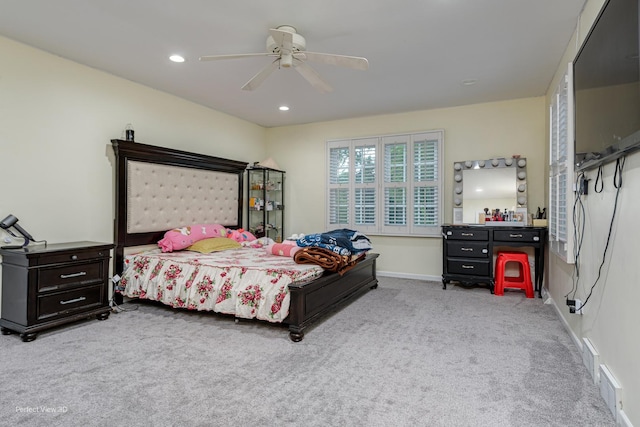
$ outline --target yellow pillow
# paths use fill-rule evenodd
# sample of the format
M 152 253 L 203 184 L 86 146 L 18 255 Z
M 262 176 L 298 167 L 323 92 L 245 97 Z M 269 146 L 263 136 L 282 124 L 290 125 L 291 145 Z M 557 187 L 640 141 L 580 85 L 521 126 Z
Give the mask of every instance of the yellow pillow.
M 233 249 L 241 247 L 240 243 L 232 239 L 224 237 L 217 237 L 215 238 L 209 238 L 201 240 L 197 242 L 186 248 L 186 250 L 199 252 L 202 253 L 208 253 L 230 249 Z

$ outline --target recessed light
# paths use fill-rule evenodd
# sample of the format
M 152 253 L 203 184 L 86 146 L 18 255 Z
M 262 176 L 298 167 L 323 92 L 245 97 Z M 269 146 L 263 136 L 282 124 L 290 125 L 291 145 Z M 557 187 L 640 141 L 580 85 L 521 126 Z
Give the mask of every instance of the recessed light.
M 466 79 L 462 81 L 462 85 L 468 86 L 473 85 L 477 83 L 477 79 Z
M 283 105 L 279 107 L 279 110 L 282 111 L 287 111 L 291 108 L 287 107 L 289 106 Z
M 185 58 L 180 55 L 175 54 L 173 55 L 172 55 L 168 58 L 173 62 L 180 63 L 185 62 Z

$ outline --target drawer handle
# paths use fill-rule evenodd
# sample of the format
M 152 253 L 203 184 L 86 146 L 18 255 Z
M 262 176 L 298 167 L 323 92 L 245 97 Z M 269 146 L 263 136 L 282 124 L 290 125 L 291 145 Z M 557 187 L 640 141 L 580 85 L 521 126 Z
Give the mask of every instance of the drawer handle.
M 60 301 L 60 304 L 64 305 L 78 302 L 86 300 L 86 297 L 82 297 L 84 296 L 77 298 L 65 301 Z
M 510 234 L 509 237 L 512 238 L 521 238 L 524 236 L 521 234 Z
M 64 275 L 60 275 L 60 278 L 64 279 L 71 278 L 79 277 L 81 276 L 85 276 L 87 273 L 83 271 L 81 271 L 81 272 L 69 274 Z
M 472 233 L 464 233 L 465 232 L 461 233 L 462 236 L 471 237 L 475 235 Z
M 474 266 L 472 265 L 462 265 L 462 268 L 465 269 L 474 269 Z
M 538 241 L 541 239 L 537 236 L 534 236 L 533 239 L 534 241 Z
M 472 252 L 473 250 L 473 248 L 469 248 L 463 247 L 462 246 L 461 251 L 465 251 Z

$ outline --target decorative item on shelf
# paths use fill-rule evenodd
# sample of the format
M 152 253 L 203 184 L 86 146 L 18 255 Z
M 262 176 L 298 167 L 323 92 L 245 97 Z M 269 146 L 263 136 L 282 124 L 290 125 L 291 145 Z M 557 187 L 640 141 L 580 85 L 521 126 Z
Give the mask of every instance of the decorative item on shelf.
M 546 212 L 547 211 L 546 207 L 541 209 L 539 206 L 533 219 L 533 225 L 536 226 L 546 227 L 548 225 L 546 217 L 547 217 Z
M 280 168 L 276 162 L 270 157 L 260 162 L 254 162 L 254 167 L 266 168 L 271 169 L 280 170 Z
M 134 141 L 134 131 L 133 127 L 131 123 L 128 123 L 125 128 L 125 132 L 124 130 L 125 136 L 125 140 L 128 141 Z

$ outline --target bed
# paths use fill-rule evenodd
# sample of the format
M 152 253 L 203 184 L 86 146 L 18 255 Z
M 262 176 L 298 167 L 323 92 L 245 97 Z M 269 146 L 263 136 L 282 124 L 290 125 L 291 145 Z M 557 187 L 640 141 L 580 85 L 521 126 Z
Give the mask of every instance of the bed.
M 123 140 L 112 140 L 115 174 L 115 235 L 114 274 L 122 276 L 126 266 L 140 262 L 139 253 L 152 247 L 163 237 L 166 231 L 189 224 L 219 224 L 232 229 L 242 228 L 244 172 L 248 163 Z M 288 311 L 283 309 L 264 313 L 238 312 L 228 305 L 219 310 L 215 303 L 207 300 L 200 303 L 196 289 L 175 289 L 170 282 L 163 284 L 153 283 L 154 289 L 162 288 L 161 298 L 150 298 L 150 293 L 132 291 L 128 297 L 151 299 L 179 308 L 223 313 L 242 318 L 255 318 L 288 326 L 290 339 L 295 342 L 301 341 L 309 325 L 369 290 L 377 287 L 376 262 L 378 254 L 367 253 L 365 257 L 343 274 L 318 271 L 317 266 L 301 265 L 294 269 L 290 266 L 282 266 L 278 284 L 283 288 L 282 296 L 273 290 L 268 298 L 275 298 L 262 306 L 273 307 L 273 301 L 288 305 Z M 243 260 L 257 256 L 256 248 L 242 248 L 243 253 L 221 254 L 222 261 L 195 252 L 196 261 L 180 259 L 188 265 L 206 265 L 217 270 L 214 275 L 244 267 L 232 264 L 239 258 Z M 155 249 L 150 255 L 164 261 L 185 258 L 187 251 L 164 254 Z M 129 289 L 151 289 L 138 277 L 139 282 Z M 264 267 L 258 274 L 266 274 L 274 269 Z M 277 263 L 284 263 L 286 257 L 273 257 Z M 130 281 L 131 272 L 127 271 Z

